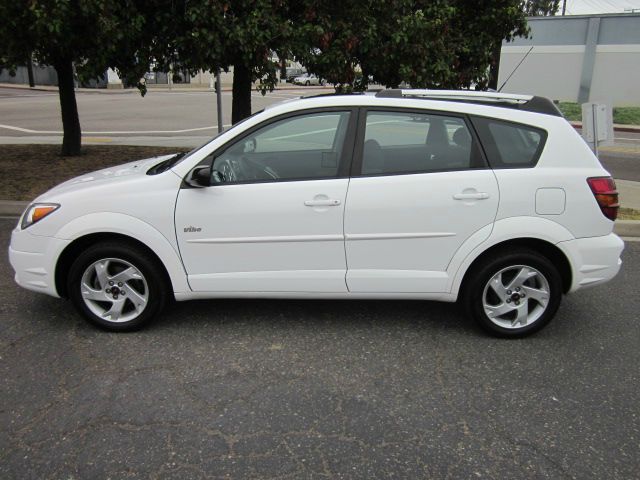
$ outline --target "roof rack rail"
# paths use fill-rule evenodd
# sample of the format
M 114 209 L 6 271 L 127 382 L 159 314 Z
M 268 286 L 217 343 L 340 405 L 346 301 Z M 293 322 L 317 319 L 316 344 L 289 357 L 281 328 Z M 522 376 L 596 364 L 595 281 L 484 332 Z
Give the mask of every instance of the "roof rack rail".
M 375 96 L 379 98 L 414 98 L 472 103 L 510 108 L 526 111 L 551 115 L 556 116 L 562 116 L 562 114 L 551 100 L 541 96 L 512 94 L 489 91 L 445 90 L 423 89 L 387 89 L 378 91 Z

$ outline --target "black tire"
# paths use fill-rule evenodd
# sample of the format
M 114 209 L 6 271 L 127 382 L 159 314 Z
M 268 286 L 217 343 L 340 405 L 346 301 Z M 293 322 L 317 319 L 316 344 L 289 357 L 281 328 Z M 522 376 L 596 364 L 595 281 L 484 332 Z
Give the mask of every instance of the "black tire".
M 305 83 L 306 86 L 310 86 L 310 82 L 308 79 Z
M 106 330 L 120 332 L 137 330 L 154 318 L 161 312 L 170 294 L 170 289 L 163 269 L 156 259 L 143 249 L 133 244 L 122 242 L 108 241 L 95 244 L 81 253 L 73 263 L 70 269 L 67 281 L 67 289 L 69 296 L 78 312 L 88 321 L 94 325 Z M 125 281 L 122 288 L 131 287 L 143 292 L 146 296 L 146 303 L 142 311 L 130 320 L 120 321 L 112 321 L 102 317 L 93 312 L 85 302 L 81 289 L 82 280 L 85 273 L 94 263 L 104 259 L 113 259 L 114 268 L 118 267 L 117 259 L 134 267 L 139 272 L 146 283 L 142 284 L 142 280 Z M 120 299 L 129 310 L 129 315 L 134 315 L 135 305 L 121 294 Z M 111 300 L 105 295 L 106 302 L 90 302 L 98 308 L 104 305 L 105 310 Z M 94 276 L 95 287 L 97 290 L 99 282 Z
M 562 294 L 562 281 L 558 270 L 548 258 L 532 250 L 521 248 L 510 251 L 498 252 L 491 257 L 482 260 L 468 272 L 463 288 L 462 300 L 467 313 L 486 331 L 495 336 L 506 338 L 521 338 L 532 334 L 538 331 L 548 324 L 554 317 L 560 305 Z M 532 277 L 519 293 L 525 297 L 513 299 L 517 292 L 507 295 L 510 290 L 505 290 L 507 301 L 502 301 L 488 285 L 495 275 L 503 270 L 507 282 L 512 271 L 516 274 L 522 266 L 528 267 Z M 523 326 L 504 327 L 512 314 L 514 321 L 518 313 L 514 304 L 525 305 L 525 301 L 527 311 L 531 312 L 532 321 Z M 508 318 L 499 317 L 494 320 L 490 318 L 485 307 L 485 292 L 489 300 L 493 294 L 496 299 L 495 308 L 502 306 L 511 307 L 514 311 L 503 314 Z M 543 287 L 533 286 L 541 291 L 548 291 L 549 296 L 540 296 L 546 302 L 546 306 L 533 298 L 526 298 L 525 290 L 531 288 L 532 282 L 544 282 L 548 284 Z M 492 309 L 493 301 L 488 308 Z

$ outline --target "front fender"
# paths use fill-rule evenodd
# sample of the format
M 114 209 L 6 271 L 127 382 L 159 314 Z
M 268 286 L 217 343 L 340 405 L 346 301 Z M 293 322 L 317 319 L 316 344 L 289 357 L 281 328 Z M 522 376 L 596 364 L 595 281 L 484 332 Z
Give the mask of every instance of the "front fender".
M 159 257 L 168 273 L 173 286 L 174 292 L 191 292 L 187 280 L 187 276 L 178 251 L 172 246 L 170 241 L 159 231 L 151 225 L 137 218 L 120 213 L 100 212 L 85 215 L 74 219 L 63 226 L 55 233 L 54 237 L 65 240 L 73 241 L 87 235 L 97 233 L 114 233 L 124 235 L 139 241 L 147 246 Z

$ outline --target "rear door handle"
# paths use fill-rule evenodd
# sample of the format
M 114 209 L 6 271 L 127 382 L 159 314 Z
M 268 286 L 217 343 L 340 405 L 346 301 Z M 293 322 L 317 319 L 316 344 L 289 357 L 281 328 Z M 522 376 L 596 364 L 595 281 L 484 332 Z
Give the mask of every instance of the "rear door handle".
M 336 199 L 318 199 L 316 200 L 308 200 L 304 202 L 305 207 L 306 206 L 312 207 L 323 206 L 337 206 L 341 204 L 341 201 Z
M 474 193 L 462 193 L 454 194 L 453 197 L 456 200 L 482 200 L 487 199 L 491 196 L 488 193 L 484 192 L 478 192 Z

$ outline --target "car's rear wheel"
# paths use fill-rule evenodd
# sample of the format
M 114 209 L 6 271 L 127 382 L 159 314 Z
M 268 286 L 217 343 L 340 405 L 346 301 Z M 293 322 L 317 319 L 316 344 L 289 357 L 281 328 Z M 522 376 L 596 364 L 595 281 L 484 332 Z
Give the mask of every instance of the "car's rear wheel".
M 91 323 L 105 329 L 115 331 L 128 331 L 137 329 L 159 314 L 163 307 L 168 294 L 167 284 L 164 273 L 154 258 L 141 248 L 134 245 L 106 242 L 94 245 L 80 254 L 71 267 L 68 279 L 68 292 L 77 310 Z
M 310 86 L 310 82 L 308 79 L 305 83 L 306 86 Z
M 494 256 L 483 261 L 470 272 L 471 277 L 465 286 L 464 299 L 467 310 L 480 326 L 490 333 L 502 337 L 522 337 L 538 331 L 552 320 L 560 304 L 562 293 L 562 284 L 560 275 L 557 269 L 546 257 L 531 250 L 522 249 L 501 255 Z

